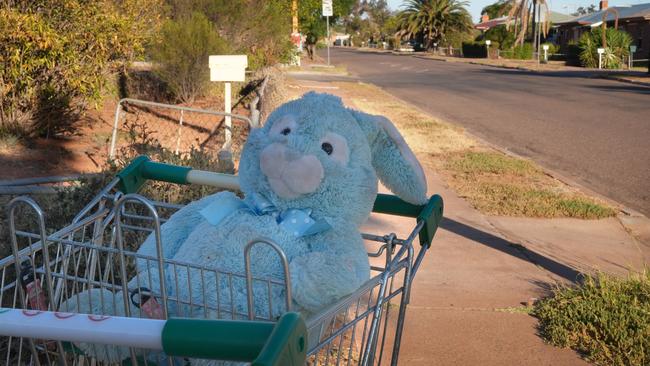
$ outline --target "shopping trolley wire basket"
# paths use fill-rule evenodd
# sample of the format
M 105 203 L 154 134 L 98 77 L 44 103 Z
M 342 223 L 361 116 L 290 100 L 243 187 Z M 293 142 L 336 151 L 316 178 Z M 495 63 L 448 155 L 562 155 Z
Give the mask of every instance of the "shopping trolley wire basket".
M 174 337 L 161 352 L 134 344 L 114 342 L 107 345 L 80 343 L 77 338 L 68 339 L 52 337 L 50 332 L 38 330 L 31 334 L 6 332 L 0 313 L 0 364 L 64 364 L 87 365 L 116 364 L 177 365 L 188 361 L 181 357 L 245 361 L 264 360 L 288 364 L 286 354 L 299 355 L 302 346 L 308 365 L 397 364 L 411 285 L 430 246 L 442 216 L 443 208 L 442 198 L 434 194 L 425 205 L 411 205 L 392 195 L 378 194 L 372 212 L 414 218 L 414 226 L 403 239 L 394 234 L 364 234 L 372 271 L 371 279 L 353 293 L 305 319 L 306 335 L 301 334 L 296 324 L 282 336 L 270 335 L 279 325 L 278 311 L 291 313 L 291 297 L 286 259 L 277 243 L 263 238 L 250 242 L 243 255 L 261 248 L 276 254 L 284 269 L 284 278 L 263 278 L 254 275 L 255 269 L 247 265 L 246 273 L 221 272 L 218 267 L 203 267 L 167 259 L 162 245 L 161 227 L 182 205 L 152 201 L 136 194 L 142 185 L 151 180 L 182 184 L 204 184 L 232 190 L 238 190 L 238 177 L 159 163 L 142 155 L 125 168 L 80 211 L 69 225 L 51 234 L 45 231 L 45 214 L 35 202 L 27 197 L 18 197 L 7 205 L 13 254 L 0 260 L 0 307 L 46 314 L 51 312 L 80 313 L 79 304 L 91 298 L 82 296 L 85 291 L 103 291 L 110 296 L 93 305 L 96 312 L 117 319 L 127 315 L 133 321 L 158 319 L 177 322 L 176 318 L 191 318 L 207 327 L 229 329 L 219 323 L 224 319 L 252 325 L 241 336 L 247 359 L 233 358 L 228 332 L 204 332 L 209 342 L 193 342 L 195 346 L 180 352 L 174 346 L 188 343 Z M 19 207 L 33 212 L 37 230 L 16 227 L 16 216 L 22 212 Z M 155 252 L 145 254 L 137 252 L 148 236 L 155 239 Z M 267 291 L 269 302 L 263 306 L 253 302 L 252 291 Z M 235 288 L 246 288 L 246 308 L 237 307 Z M 270 293 L 279 291 L 285 295 L 285 304 L 272 304 Z M 159 306 L 158 317 L 144 309 L 150 300 Z M 187 298 L 176 295 L 182 285 L 191 289 Z M 158 288 L 151 286 L 156 275 L 165 285 Z M 136 309 L 129 309 L 134 298 L 141 299 Z M 217 301 L 208 301 L 207 293 L 216 293 Z M 257 329 L 257 337 L 244 335 Z M 143 272 L 135 271 L 135 267 L 147 269 Z

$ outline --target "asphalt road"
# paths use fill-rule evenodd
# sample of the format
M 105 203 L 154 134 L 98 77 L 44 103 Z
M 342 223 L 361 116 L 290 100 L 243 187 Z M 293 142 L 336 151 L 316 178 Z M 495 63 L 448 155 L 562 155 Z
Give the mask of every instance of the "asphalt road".
M 394 95 L 441 119 L 461 125 L 471 133 L 517 154 L 531 158 L 545 167 L 596 192 L 650 216 L 650 87 L 608 80 L 591 78 L 587 72 L 557 72 L 537 73 L 460 63 L 443 62 L 415 57 L 361 52 L 349 49 L 333 48 L 331 52 L 331 63 L 346 65 L 351 74 L 362 81 L 378 85 Z

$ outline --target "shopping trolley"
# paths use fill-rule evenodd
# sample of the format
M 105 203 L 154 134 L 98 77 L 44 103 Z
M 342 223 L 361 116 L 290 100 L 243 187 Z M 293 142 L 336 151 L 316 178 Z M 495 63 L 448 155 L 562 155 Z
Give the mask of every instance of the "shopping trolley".
M 204 184 L 231 190 L 239 188 L 237 177 L 155 162 L 142 155 L 131 162 L 77 214 L 69 225 L 53 233 L 46 233 L 45 215 L 36 202 L 27 197 L 14 198 L 7 207 L 13 255 L 0 260 L 0 364 L 67 365 L 179 365 L 194 364 L 199 358 L 267 365 L 362 365 L 397 364 L 412 283 L 432 242 L 443 212 L 443 198 L 434 194 L 425 205 L 411 205 L 392 195 L 378 194 L 373 209 L 374 213 L 414 218 L 412 230 L 402 239 L 393 233 L 382 235 L 363 233 L 371 265 L 371 278 L 356 291 L 306 319 L 291 310 L 290 276 L 286 258 L 278 245 L 267 239 L 254 240 L 245 248 L 246 273 L 221 272 L 218 267 L 205 267 L 164 258 L 160 228 L 182 205 L 148 200 L 136 192 L 149 180 L 181 184 Z M 250 266 L 249 255 L 260 245 L 274 250 L 284 269 L 284 278 L 260 278 Z M 284 289 L 286 313 L 279 318 L 272 316 L 274 304 L 269 301 L 269 311 L 255 313 L 252 294 L 253 285 L 272 291 Z M 123 293 L 122 298 L 111 296 L 94 305 L 100 313 L 80 314 L 77 309 L 70 309 L 70 300 L 85 301 L 79 294 L 92 289 L 102 289 L 111 294 Z M 233 304 L 233 287 L 243 283 L 247 286 L 248 311 L 242 311 Z M 200 283 L 201 294 L 184 299 L 174 296 L 178 291 L 167 290 L 190 285 Z M 155 290 L 145 288 L 151 279 L 134 270 L 144 265 L 147 274 L 171 279 Z M 156 255 L 137 254 L 139 247 L 152 233 L 156 243 Z M 96 359 L 97 348 L 90 352 L 80 344 L 103 349 L 105 354 L 127 352 L 124 359 Z M 204 286 L 210 276 L 230 285 L 230 294 Z M 35 231 L 16 226 L 16 218 L 28 214 L 34 218 Z M 132 301 L 140 310 L 115 317 L 115 309 L 131 307 L 126 301 Z M 207 291 L 217 291 L 218 302 L 202 301 Z M 125 287 L 134 275 L 138 278 L 136 288 Z M 193 278 L 178 275 L 182 272 L 198 274 Z

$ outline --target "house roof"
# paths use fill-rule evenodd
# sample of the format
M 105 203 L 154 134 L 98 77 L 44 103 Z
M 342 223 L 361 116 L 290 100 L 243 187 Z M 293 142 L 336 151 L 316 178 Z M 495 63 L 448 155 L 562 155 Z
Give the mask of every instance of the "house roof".
M 564 22 L 573 18 L 572 16 L 565 14 L 553 11 L 550 12 L 549 20 L 554 24 Z M 543 12 L 542 15 L 544 14 Z
M 475 28 L 479 30 L 487 30 L 500 25 L 504 25 L 508 23 L 508 16 L 503 16 L 501 17 L 487 20 L 487 21 L 475 24 Z M 572 19 L 572 17 L 568 15 L 552 11 L 551 10 L 549 18 L 552 23 L 557 23 Z M 545 16 L 545 14 L 542 14 L 542 20 Z M 515 20 L 512 18 L 511 22 Z
M 475 24 L 475 28 L 481 30 L 487 30 L 494 27 L 508 23 L 508 19 L 507 15 L 502 17 L 496 18 L 487 20 L 487 21 Z
M 629 6 L 615 6 L 609 8 L 615 8 L 619 13 L 619 20 L 631 19 L 635 18 L 640 19 L 646 19 L 650 21 L 650 3 L 646 3 L 642 4 L 637 4 Z M 588 26 L 602 21 L 602 17 L 605 10 L 581 16 L 561 22 L 555 23 L 558 25 L 579 25 Z M 614 21 L 616 19 L 614 12 L 609 12 L 606 19 L 608 21 Z

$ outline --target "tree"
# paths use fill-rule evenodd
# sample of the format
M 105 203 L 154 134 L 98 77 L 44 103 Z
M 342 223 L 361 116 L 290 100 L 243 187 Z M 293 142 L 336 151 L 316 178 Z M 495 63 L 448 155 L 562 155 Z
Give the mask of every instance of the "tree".
M 492 19 L 497 18 L 505 15 L 509 12 L 512 7 L 512 2 L 509 0 L 499 0 L 497 2 L 487 6 L 482 9 L 481 14 L 487 14 L 491 20 Z
M 580 16 L 590 14 L 596 12 L 596 6 L 593 4 L 590 5 L 590 6 L 586 8 L 581 6 L 577 8 L 575 12 L 570 15 L 574 16 Z
M 124 69 L 130 61 L 143 56 L 145 49 L 157 35 L 161 19 L 162 0 L 7 0 L 0 10 L 0 91 L 0 129 L 15 134 L 38 136 L 49 136 L 73 131 L 73 124 L 84 110 L 87 102 L 99 102 L 111 73 Z
M 343 22 L 346 32 L 351 34 L 355 38 L 365 41 L 390 41 L 394 36 L 397 31 L 394 20 L 396 16 L 389 10 L 386 0 L 357 0 L 352 7 L 349 15 L 343 18 Z
M 404 39 L 415 39 L 420 41 L 424 44 L 426 49 L 432 49 L 434 44 L 446 41 L 447 36 L 452 33 L 463 33 L 468 32 L 474 27 L 469 13 L 466 8 L 468 3 L 465 1 L 451 0 L 408 0 L 405 5 L 405 9 L 398 14 L 398 35 Z
M 536 27 L 537 10 L 545 12 L 544 21 L 541 25 L 541 32 L 545 35 L 547 34 L 550 26 L 550 9 L 546 0 L 509 0 L 512 6 L 508 14 L 507 30 L 512 26 L 511 21 L 514 23 L 516 37 L 515 44 L 523 45 L 525 39 L 530 28 L 533 31 L 533 39 L 536 39 L 537 25 Z M 532 28 L 528 25 L 532 23 Z
M 169 86 L 176 97 L 184 102 L 191 103 L 198 96 L 203 95 L 209 83 L 209 71 L 207 67 L 209 55 L 214 54 L 223 54 L 228 53 L 227 43 L 221 38 L 205 15 L 199 12 L 195 12 L 185 18 L 177 20 L 168 20 L 162 27 L 162 40 L 160 44 L 151 50 L 152 57 L 158 66 L 156 72 Z
M 255 69 L 280 62 L 288 61 L 294 48 L 291 44 L 289 36 L 291 32 L 291 1 L 245 0 L 166 0 L 170 6 L 173 20 L 187 19 L 192 13 L 197 12 L 206 16 L 217 32 L 228 44 L 232 52 L 248 54 L 249 59 L 249 69 Z

